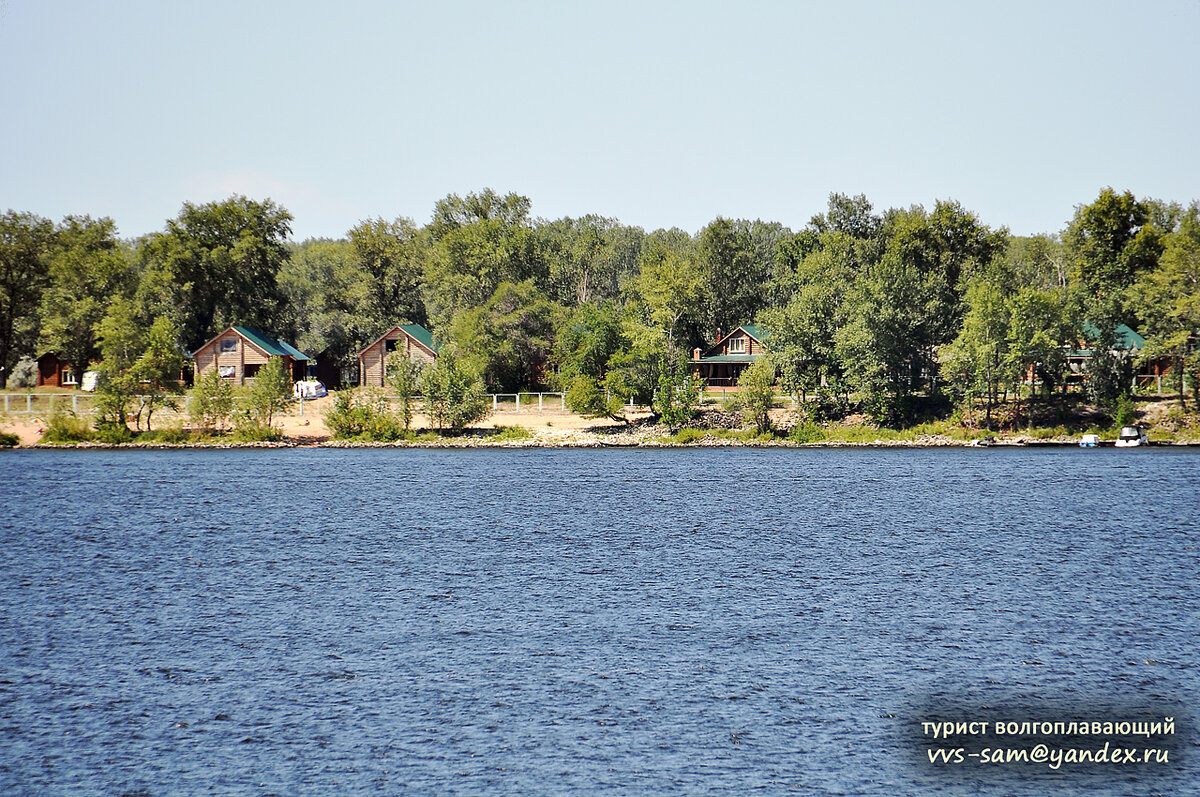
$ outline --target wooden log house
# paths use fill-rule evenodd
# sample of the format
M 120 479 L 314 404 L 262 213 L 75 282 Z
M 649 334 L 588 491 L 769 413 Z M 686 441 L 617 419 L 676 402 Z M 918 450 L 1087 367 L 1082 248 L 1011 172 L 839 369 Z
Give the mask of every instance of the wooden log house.
M 436 359 L 438 346 L 429 331 L 419 324 L 404 324 L 393 327 L 362 350 L 358 355 L 359 373 L 359 385 L 384 386 L 386 382 L 385 373 L 385 364 L 387 356 L 394 351 L 400 351 L 416 363 L 423 365 L 430 364 Z
M 243 385 L 254 378 L 261 367 L 274 357 L 282 358 L 294 382 L 305 378 L 310 358 L 291 345 L 251 327 L 241 326 L 231 326 L 219 335 L 207 342 L 194 353 L 196 379 L 215 367 L 222 378 L 231 380 L 234 384 Z
M 768 333 L 759 326 L 747 324 L 737 327 L 725 335 L 718 333 L 716 342 L 705 351 L 699 348 L 693 349 L 693 357 L 688 361 L 693 373 L 711 387 L 726 387 L 735 385 L 743 370 L 765 354 L 763 342 Z

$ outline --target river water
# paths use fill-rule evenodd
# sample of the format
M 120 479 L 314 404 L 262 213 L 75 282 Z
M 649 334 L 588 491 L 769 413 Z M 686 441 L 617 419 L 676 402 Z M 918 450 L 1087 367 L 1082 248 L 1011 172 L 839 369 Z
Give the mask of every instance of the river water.
M 1200 453 L 1156 450 L 751 450 L 519 450 L 310 449 L 219 451 L 13 451 L 0 456 L 0 793 L 9 794 L 777 794 L 1185 794 L 1200 784 L 1191 701 L 1199 692 Z M 922 720 L 1153 719 L 1175 719 L 1170 751 L 1168 763 L 1037 766 L 929 763 Z M 1069 746 L 1100 746 L 1097 737 L 1072 740 Z

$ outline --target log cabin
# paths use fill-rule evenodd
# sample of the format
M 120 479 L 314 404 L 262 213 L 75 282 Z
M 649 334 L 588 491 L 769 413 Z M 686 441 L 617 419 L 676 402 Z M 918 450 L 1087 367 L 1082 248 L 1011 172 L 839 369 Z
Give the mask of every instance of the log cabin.
M 765 354 L 764 341 L 768 335 L 767 331 L 755 325 L 746 324 L 737 327 L 725 335 L 718 334 L 715 342 L 707 349 L 695 348 L 689 364 L 695 376 L 704 380 L 709 387 L 735 386 L 743 370 Z
M 209 369 L 217 368 L 222 378 L 231 380 L 234 384 L 243 385 L 254 378 L 261 367 L 274 357 L 282 358 L 294 381 L 304 379 L 310 358 L 291 345 L 251 327 L 241 326 L 232 326 L 206 343 L 193 354 L 197 380 Z
M 358 355 L 359 373 L 359 385 L 384 386 L 386 382 L 385 369 L 386 357 L 394 351 L 400 351 L 420 365 L 431 364 L 436 359 L 438 346 L 431 333 L 419 324 L 404 324 L 393 327 L 362 350 Z

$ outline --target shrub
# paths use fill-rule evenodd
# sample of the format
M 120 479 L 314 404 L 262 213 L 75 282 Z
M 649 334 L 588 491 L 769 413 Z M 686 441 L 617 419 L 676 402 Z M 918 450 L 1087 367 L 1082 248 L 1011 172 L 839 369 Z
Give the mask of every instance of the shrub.
M 739 378 L 737 383 L 740 389 L 737 398 L 740 411 L 745 422 L 753 425 L 760 435 L 771 431 L 770 413 L 774 402 L 775 365 L 771 358 L 761 358 L 745 370 Z
M 424 369 L 421 380 L 426 404 L 426 414 L 439 429 L 448 427 L 457 431 L 488 416 L 491 411 L 484 385 L 479 375 L 457 360 L 450 351 L 442 352 L 432 366 Z
M 375 388 L 364 388 L 357 390 L 344 390 L 336 394 L 333 408 L 327 412 L 325 421 L 336 439 L 382 442 L 392 442 L 406 437 L 408 433 L 399 417 L 391 411 L 386 397 Z
M 59 444 L 66 444 L 90 441 L 94 439 L 94 434 L 87 421 L 72 414 L 64 413 L 56 413 L 51 416 L 40 442 Z
M 258 373 L 246 396 L 249 410 L 259 425 L 271 426 L 274 415 L 284 409 L 293 399 L 291 378 L 281 357 L 271 357 Z
M 228 439 L 233 442 L 245 443 L 260 442 L 275 442 L 283 439 L 283 434 L 275 427 L 259 423 L 251 418 L 240 418 L 235 421 L 233 430 Z
M 102 419 L 96 421 L 96 427 L 93 439 L 97 442 L 112 444 L 119 444 L 131 442 L 134 438 L 134 434 L 124 422 L 107 419 Z
M 198 438 L 192 431 L 177 426 L 162 429 L 144 432 L 137 437 L 139 442 L 154 442 L 168 444 L 175 444 L 193 442 Z
M 37 385 L 37 361 L 29 357 L 23 357 L 17 362 L 7 380 L 6 385 L 8 389 L 31 388 Z
M 685 427 L 678 430 L 669 438 L 671 442 L 679 444 L 689 444 L 697 442 L 709 436 L 709 432 L 691 427 Z
M 684 364 L 672 374 L 666 372 L 661 376 L 652 401 L 652 410 L 661 422 L 669 426 L 679 426 L 694 418 L 702 399 L 703 382 L 692 375 Z
M 188 413 L 193 424 L 208 429 L 221 429 L 228 421 L 233 411 L 232 384 L 219 376 L 218 368 L 210 368 L 198 379 L 188 397 Z
M 1123 394 L 1117 397 L 1114 413 L 1114 423 L 1117 427 L 1121 427 L 1136 424 L 1138 417 L 1137 412 L 1134 404 L 1128 395 Z
M 12 433 L 0 432 L 0 447 L 10 448 L 18 446 L 20 443 L 20 439 L 18 435 Z
M 518 442 L 528 440 L 533 436 L 529 429 L 518 426 L 513 426 L 505 427 L 497 427 L 492 439 L 498 442 Z
M 826 440 L 826 433 L 824 429 L 816 423 L 807 422 L 798 424 L 791 429 L 788 435 L 788 439 L 796 443 L 814 443 Z

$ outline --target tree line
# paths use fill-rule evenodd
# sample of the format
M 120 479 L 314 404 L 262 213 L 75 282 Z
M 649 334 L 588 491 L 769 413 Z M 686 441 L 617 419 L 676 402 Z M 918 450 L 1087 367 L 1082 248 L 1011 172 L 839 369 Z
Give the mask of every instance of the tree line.
M 572 403 L 595 414 L 612 414 L 614 398 L 657 401 L 663 410 L 690 389 L 687 359 L 721 332 L 754 321 L 767 330 L 770 359 L 782 385 L 820 416 L 855 405 L 882 423 L 910 421 L 924 397 L 945 393 L 993 402 L 1034 373 L 1047 396 L 1060 392 L 1070 376 L 1065 353 L 1083 342 L 1095 352 L 1086 384 L 1097 400 L 1112 401 L 1129 389 L 1131 364 L 1113 349 L 1118 324 L 1125 323 L 1148 337 L 1147 351 L 1176 363 L 1176 373 L 1198 373 L 1193 333 L 1200 327 L 1200 208 L 1105 189 L 1058 234 L 1020 238 L 986 224 L 955 201 L 877 211 L 866 197 L 837 194 L 798 232 L 776 222 L 716 218 L 695 234 L 678 229 L 645 230 L 597 215 L 551 220 L 535 218 L 528 197 L 489 190 L 439 199 L 423 227 L 408 218 L 363 220 L 339 239 L 290 240 L 292 215 L 277 203 L 238 196 L 207 204 L 186 203 L 161 231 L 130 240 L 120 238 L 112 219 L 70 215 L 59 223 L 11 209 L 0 218 L 0 366 L 11 376 L 21 360 L 51 350 L 75 364 L 122 357 L 131 364 L 167 339 L 178 353 L 192 352 L 232 323 L 258 327 L 351 370 L 358 351 L 396 323 L 423 323 L 454 358 L 497 392 L 550 387 L 573 393 Z

